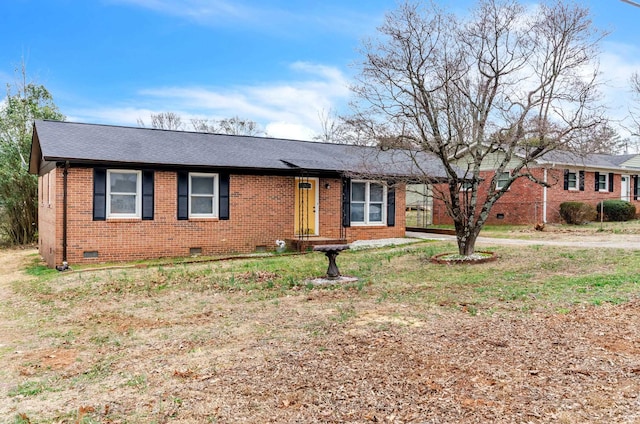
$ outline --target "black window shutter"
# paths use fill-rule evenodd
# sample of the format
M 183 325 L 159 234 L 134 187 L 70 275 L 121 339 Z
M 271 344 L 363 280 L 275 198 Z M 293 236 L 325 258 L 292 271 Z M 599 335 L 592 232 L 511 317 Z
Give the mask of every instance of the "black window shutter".
M 584 191 L 585 189 L 585 171 L 581 171 L 583 170 L 579 171 L 579 189 L 580 191 Z
M 154 171 L 148 170 L 142 170 L 142 220 L 154 220 Z
M 387 226 L 391 227 L 395 226 L 395 187 L 389 187 L 387 193 Z
M 614 190 L 614 173 L 609 173 L 609 186 L 608 188 L 609 192 L 613 192 Z
M 229 174 L 219 174 L 219 220 L 229 220 L 230 216 L 230 206 L 229 208 L 230 200 L 230 178 Z
M 106 217 L 106 169 L 98 168 L 94 168 L 93 213 L 93 221 L 104 221 Z
M 595 191 L 599 191 L 599 178 L 600 174 L 599 172 L 595 172 Z
M 351 180 L 348 178 L 342 178 L 342 227 L 350 227 L 350 204 L 351 200 L 350 198 Z
M 569 188 L 569 169 L 565 169 L 564 172 L 564 190 L 568 190 Z
M 188 189 L 189 181 L 188 183 L 189 175 L 187 172 L 177 172 L 177 216 L 178 220 L 188 220 Z
M 638 175 L 634 175 L 633 177 L 634 193 L 634 200 L 638 200 L 639 193 L 639 189 L 638 184 L 639 180 Z

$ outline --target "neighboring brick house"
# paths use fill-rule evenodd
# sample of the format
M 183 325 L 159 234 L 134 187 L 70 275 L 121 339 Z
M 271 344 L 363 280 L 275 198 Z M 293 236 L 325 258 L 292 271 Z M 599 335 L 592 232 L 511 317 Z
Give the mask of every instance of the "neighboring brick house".
M 227 253 L 239 253 L 276 249 L 276 239 L 328 243 L 405 236 L 405 185 L 387 183 L 412 173 L 413 159 L 399 151 L 382 151 L 372 148 L 269 138 L 198 133 L 51 121 L 35 121 L 29 171 L 39 176 L 39 250 L 50 267 L 66 261 L 71 264 Z M 433 160 L 423 157 L 422 168 L 438 169 Z
M 617 155 L 593 154 L 583 156 L 561 151 L 554 151 L 548 153 L 534 163 L 529 165 L 529 171 L 538 180 L 547 182 L 551 187 L 545 187 L 523 177 L 516 180 L 505 194 L 493 206 L 486 224 L 517 224 L 534 225 L 540 223 L 563 223 L 559 213 L 560 204 L 566 201 L 578 201 L 595 206 L 600 201 L 610 199 L 620 199 L 633 202 L 640 211 L 639 195 L 640 155 L 636 154 Z M 433 224 L 451 224 L 451 219 L 447 216 L 442 202 L 434 200 L 433 211 Z M 497 163 L 497 157 L 495 161 L 488 161 L 481 172 L 481 177 L 488 182 L 493 176 L 492 163 Z M 479 193 L 481 197 L 487 193 L 481 189 Z

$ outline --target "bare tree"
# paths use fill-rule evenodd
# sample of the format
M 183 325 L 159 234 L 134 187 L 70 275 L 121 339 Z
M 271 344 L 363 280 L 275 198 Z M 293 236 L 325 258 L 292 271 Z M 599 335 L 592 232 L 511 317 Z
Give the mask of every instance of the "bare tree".
M 404 3 L 387 15 L 377 38 L 364 43 L 360 75 L 353 89 L 356 96 L 356 118 L 370 123 L 370 137 L 389 145 L 412 146 L 416 151 L 437 156 L 448 177 L 448 184 L 434 185 L 433 196 L 444 202 L 447 212 L 454 222 L 460 255 L 470 255 L 474 252 L 476 239 L 492 207 L 518 178 L 527 178 L 544 185 L 529 170 L 528 165 L 549 151 L 560 149 L 583 152 L 589 140 L 589 135 L 605 121 L 597 102 L 597 69 L 598 45 L 604 34 L 593 28 L 587 9 L 577 4 L 544 3 L 531 10 L 514 0 L 480 0 L 469 16 L 462 18 L 447 12 L 434 4 Z M 490 180 L 482 181 L 481 170 L 491 167 L 495 172 Z M 434 183 L 426 171 L 420 178 L 426 183 Z
M 215 123 L 210 123 L 209 119 L 196 118 L 191 119 L 191 124 L 193 131 L 197 132 L 210 133 L 216 133 L 216 128 Z
M 266 136 L 266 133 L 261 128 L 257 122 L 236 116 L 235 117 L 218 120 L 212 120 L 197 118 L 191 119 L 191 124 L 194 131 L 198 132 L 217 133 L 233 135 Z
M 254 121 L 236 116 L 234 117 L 215 121 L 215 125 L 217 129 L 216 132 L 232 135 L 246 135 L 248 136 L 265 135 L 265 132 L 260 128 L 259 124 Z
M 623 139 L 617 130 L 610 125 L 604 124 L 594 130 L 589 136 L 585 143 L 588 152 L 608 154 L 628 153 L 629 143 L 629 139 Z
M 161 112 L 156 114 L 152 113 L 150 115 L 151 120 L 150 127 L 155 129 L 176 130 L 184 130 L 184 125 L 182 119 L 180 115 L 174 112 Z M 145 123 L 140 117 L 137 120 L 138 125 L 142 127 L 146 127 Z
M 632 135 L 636 137 L 640 137 L 640 107 L 635 107 L 637 108 L 631 110 L 630 113 L 633 127 L 631 130 Z M 631 88 L 637 101 L 636 103 L 640 105 L 640 73 L 634 72 L 630 80 Z
M 198 132 L 219 133 L 233 135 L 266 135 L 257 122 L 236 116 L 230 118 L 226 118 L 219 120 L 211 120 L 199 118 L 194 118 L 190 120 L 191 127 L 193 131 Z M 156 114 L 150 113 L 151 121 L 150 128 L 172 130 L 185 130 L 186 126 L 182 120 L 182 116 L 174 112 L 161 112 Z M 147 127 L 146 123 L 139 117 L 137 120 L 138 126 Z
M 326 143 L 361 145 L 367 145 L 376 144 L 368 137 L 369 129 L 369 122 L 354 116 L 339 116 L 332 108 L 327 111 L 324 110 L 318 113 L 318 116 L 321 128 L 321 132 L 312 139 Z
M 640 95 L 640 75 L 636 72 L 632 74 L 631 82 L 632 90 L 638 95 Z
M 620 0 L 628 4 L 638 7 L 640 7 L 640 3 L 630 0 Z
M 335 110 L 331 109 L 327 110 L 318 111 L 318 117 L 321 128 L 321 132 L 312 139 L 325 143 L 348 144 L 354 144 L 352 135 L 354 134 L 352 125 L 348 125 L 342 117 L 338 116 Z

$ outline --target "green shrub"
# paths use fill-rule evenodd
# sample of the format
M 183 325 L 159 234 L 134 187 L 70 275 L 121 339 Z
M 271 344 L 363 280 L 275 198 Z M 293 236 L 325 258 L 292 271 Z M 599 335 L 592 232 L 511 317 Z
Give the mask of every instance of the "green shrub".
M 580 202 L 564 202 L 560 204 L 560 214 L 563 220 L 568 224 L 577 225 L 581 225 L 594 220 L 596 217 L 596 209 L 591 205 Z
M 621 200 L 605 200 L 596 204 L 597 214 L 597 219 L 600 220 L 600 213 L 603 212 L 605 221 L 612 221 L 616 222 L 633 220 L 636 216 L 636 209 L 635 205 L 627 201 Z

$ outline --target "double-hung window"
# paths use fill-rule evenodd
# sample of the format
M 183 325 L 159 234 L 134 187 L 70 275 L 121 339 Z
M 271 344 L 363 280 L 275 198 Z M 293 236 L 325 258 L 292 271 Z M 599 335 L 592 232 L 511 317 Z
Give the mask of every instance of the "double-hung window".
M 581 170 L 577 171 L 568 169 L 564 169 L 564 182 L 563 189 L 569 191 L 584 191 L 585 175 L 585 171 Z
M 141 218 L 141 190 L 142 184 L 141 171 L 129 170 L 107 170 L 107 199 L 106 206 L 107 217 L 112 218 Z
M 608 178 L 607 180 L 608 175 L 605 173 L 597 173 L 596 175 L 597 179 L 596 180 L 597 190 L 600 191 L 608 191 Z
M 196 173 L 189 173 L 189 217 L 198 218 L 218 218 L 218 203 L 217 199 L 218 185 L 218 174 Z
M 386 187 L 382 184 L 376 182 L 364 181 L 352 181 L 351 186 L 351 203 L 350 207 L 351 213 L 351 224 L 360 225 L 379 225 L 385 223 L 386 199 Z
M 567 174 L 567 189 L 570 190 L 577 190 L 578 188 L 578 180 L 577 173 L 573 171 L 569 171 Z
M 510 173 L 508 172 L 502 172 L 498 175 L 496 183 L 496 190 L 500 190 L 504 187 L 506 186 L 509 181 L 510 177 Z

